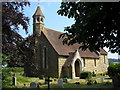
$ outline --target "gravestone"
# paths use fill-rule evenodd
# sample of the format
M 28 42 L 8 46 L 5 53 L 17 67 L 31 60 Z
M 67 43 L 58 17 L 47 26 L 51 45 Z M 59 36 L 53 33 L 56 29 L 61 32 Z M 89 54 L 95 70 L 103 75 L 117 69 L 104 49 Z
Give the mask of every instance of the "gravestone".
M 16 82 L 17 78 L 15 77 L 13 77 L 13 85 L 16 86 Z
M 104 78 L 101 78 L 101 82 L 104 82 Z
M 17 78 L 15 77 L 16 75 L 14 73 L 12 80 L 13 78 L 13 85 L 16 86 L 17 84 Z
M 38 88 L 39 86 L 39 84 L 35 82 L 31 82 L 30 84 L 30 88 Z
M 63 79 L 59 79 L 58 82 L 58 87 L 63 88 Z

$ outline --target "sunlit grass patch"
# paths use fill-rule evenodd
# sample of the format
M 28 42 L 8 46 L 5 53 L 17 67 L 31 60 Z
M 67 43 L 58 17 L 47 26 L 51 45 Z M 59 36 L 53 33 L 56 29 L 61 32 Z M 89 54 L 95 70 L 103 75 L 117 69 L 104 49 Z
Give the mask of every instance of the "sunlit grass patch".
M 25 77 L 24 74 L 24 69 L 22 68 L 6 68 L 2 69 L 6 71 L 4 71 L 5 76 L 4 74 L 3 87 L 6 88 L 24 88 L 22 87 L 26 88 L 30 88 L 30 83 L 32 82 L 36 82 L 40 84 L 40 86 L 38 87 L 43 88 L 48 88 L 48 86 L 49 85 L 45 84 L 45 80 L 44 79 L 40 79 L 35 77 Z M 104 79 L 104 83 L 103 81 L 102 83 L 100 78 L 109 77 L 107 76 L 103 76 L 105 77 L 98 75 L 100 76 L 93 77 L 89 79 L 67 79 L 68 82 L 66 83 L 64 83 L 64 88 L 109 88 L 113 87 L 112 84 L 108 85 L 105 85 L 106 82 L 110 82 L 111 84 L 112 80 L 110 79 Z M 59 88 L 58 85 L 58 78 L 51 78 L 49 79 L 53 81 L 51 82 L 50 83 L 50 88 Z M 13 74 L 16 74 L 17 81 L 17 85 L 15 86 L 12 85 L 12 80 Z M 92 83 L 92 85 L 87 85 L 88 80 L 97 81 L 97 84 Z M 18 69 L 18 73 L 17 71 Z

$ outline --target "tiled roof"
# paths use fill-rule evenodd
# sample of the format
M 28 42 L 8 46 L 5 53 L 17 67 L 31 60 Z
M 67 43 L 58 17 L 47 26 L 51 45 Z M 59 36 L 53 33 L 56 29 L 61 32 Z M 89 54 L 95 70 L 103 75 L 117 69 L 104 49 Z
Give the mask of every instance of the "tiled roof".
M 107 54 L 107 53 L 104 49 L 100 49 L 100 54 Z
M 59 39 L 59 35 L 63 33 L 61 32 L 46 28 L 44 28 L 43 32 L 46 37 L 50 43 L 59 55 L 69 56 L 69 53 L 74 52 L 76 52 L 74 51 L 78 49 L 80 45 L 79 44 L 75 44 L 71 46 L 69 46 L 65 44 L 63 46 L 62 40 L 64 39 Z M 81 57 L 95 58 L 99 58 L 99 55 L 97 53 L 93 52 L 92 52 L 88 49 L 84 51 L 83 52 L 80 48 L 79 51 Z M 107 52 L 105 50 L 101 49 L 100 52 L 102 54 L 107 54 Z
M 39 15 L 40 15 L 44 17 L 44 15 L 41 10 L 40 6 L 38 6 L 36 11 L 34 15 L 32 16 Z

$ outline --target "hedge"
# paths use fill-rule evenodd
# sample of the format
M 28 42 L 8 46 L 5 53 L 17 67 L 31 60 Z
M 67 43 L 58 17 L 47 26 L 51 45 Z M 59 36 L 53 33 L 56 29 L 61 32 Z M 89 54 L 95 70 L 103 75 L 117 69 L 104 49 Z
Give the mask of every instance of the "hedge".
M 90 77 L 92 77 L 92 73 L 88 71 L 82 71 L 80 74 L 80 79 L 92 78 Z
M 115 77 L 120 78 L 120 63 L 118 64 L 111 64 L 108 68 L 108 75 L 111 77 Z

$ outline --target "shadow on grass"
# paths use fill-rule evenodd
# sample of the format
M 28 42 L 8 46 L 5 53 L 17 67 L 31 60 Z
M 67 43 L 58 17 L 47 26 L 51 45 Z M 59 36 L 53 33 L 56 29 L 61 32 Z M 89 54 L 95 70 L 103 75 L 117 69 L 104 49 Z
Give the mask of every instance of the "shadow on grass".
M 82 84 L 68 83 L 64 83 L 64 88 L 57 87 L 59 86 L 56 84 L 51 84 L 50 86 L 50 90 L 65 90 L 63 89 L 69 90 L 73 90 L 74 87 L 74 89 L 78 89 L 81 90 L 79 89 L 84 90 L 107 90 L 105 89 L 114 90 L 112 89 L 117 90 L 119 89 L 113 87 L 112 84 L 107 85 L 104 83 L 93 84 L 91 85 Z M 40 85 L 40 88 L 4 88 L 1 90 L 48 90 L 47 84 L 45 84 L 45 85 L 41 87 Z
M 69 83 L 65 83 L 64 86 L 64 88 L 113 88 L 113 87 L 112 83 L 108 85 L 105 83 L 91 84 L 93 85 L 81 84 Z M 52 86 L 51 84 L 51 88 L 59 88 L 57 84 L 53 84 Z
M 52 88 L 49 90 L 60 89 L 65 89 L 70 88 L 68 89 L 73 88 L 75 89 L 76 88 L 86 88 L 90 89 L 91 87 L 91 89 L 96 88 L 96 89 L 103 88 L 113 88 L 113 87 L 112 83 L 107 84 L 105 83 L 99 83 L 90 85 L 84 84 L 68 83 L 64 83 L 64 88 L 62 88 L 58 87 L 58 84 L 50 84 L 50 88 Z M 15 89 L 20 90 L 33 90 L 46 89 L 48 88 L 47 84 L 44 84 L 40 86 L 41 87 L 36 89 L 34 88 L 35 89 L 29 88 L 22 88 L 12 87 L 11 90 L 17 90 Z M 8 90 L 11 88 L 7 89 L 9 88 L 3 88 L 3 90 Z

